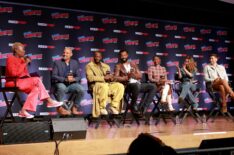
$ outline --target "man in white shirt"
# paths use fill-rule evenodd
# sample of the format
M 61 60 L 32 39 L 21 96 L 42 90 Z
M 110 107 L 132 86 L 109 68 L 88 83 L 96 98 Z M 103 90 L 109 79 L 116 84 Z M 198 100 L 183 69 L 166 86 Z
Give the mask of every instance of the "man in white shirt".
M 222 100 L 222 110 L 223 112 L 227 112 L 227 105 L 226 96 L 229 94 L 232 99 L 234 99 L 234 93 L 230 86 L 229 87 L 228 81 L 228 77 L 225 69 L 224 66 L 220 65 L 217 64 L 218 58 L 217 54 L 211 54 L 210 57 L 210 64 L 206 65 L 204 69 L 204 78 L 206 82 L 210 82 L 213 89 L 219 92 Z

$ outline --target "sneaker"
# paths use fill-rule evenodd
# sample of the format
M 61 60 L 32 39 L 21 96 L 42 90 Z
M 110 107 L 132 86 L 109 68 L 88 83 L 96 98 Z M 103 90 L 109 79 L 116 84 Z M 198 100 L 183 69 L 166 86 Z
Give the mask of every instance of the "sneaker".
M 101 109 L 100 112 L 101 115 L 108 115 L 108 113 L 106 109 Z
M 112 113 L 112 114 L 116 115 L 120 113 L 119 112 L 115 107 L 110 107 L 110 109 Z
M 26 118 L 29 119 L 34 118 L 34 115 L 29 114 L 28 112 L 24 112 L 20 111 L 18 115 L 18 116 L 22 118 Z
M 47 105 L 48 108 L 58 107 L 63 105 L 63 102 L 59 102 L 54 100 L 51 101 L 53 102 L 48 102 Z

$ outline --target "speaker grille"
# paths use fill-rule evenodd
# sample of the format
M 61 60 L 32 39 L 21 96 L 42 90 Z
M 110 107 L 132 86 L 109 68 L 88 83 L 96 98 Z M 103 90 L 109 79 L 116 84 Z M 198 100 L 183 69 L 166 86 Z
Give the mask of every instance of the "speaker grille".
M 35 142 L 42 142 L 49 141 L 50 139 L 50 127 L 48 122 L 27 122 L 25 123 L 8 123 L 3 125 L 2 132 L 2 143 L 5 144 L 28 143 Z

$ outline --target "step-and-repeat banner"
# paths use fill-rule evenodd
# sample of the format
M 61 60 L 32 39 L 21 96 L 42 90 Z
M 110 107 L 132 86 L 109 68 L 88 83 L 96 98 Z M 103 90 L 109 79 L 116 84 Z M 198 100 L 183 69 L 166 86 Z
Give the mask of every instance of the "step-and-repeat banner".
M 160 56 L 162 60 L 162 65 L 167 67 L 168 74 L 168 78 L 173 81 L 176 70 L 175 64 L 182 64 L 185 56 L 190 55 L 197 61 L 198 67 L 198 71 L 195 78 L 200 82 L 199 86 L 202 90 L 199 99 L 200 109 L 209 109 L 213 102 L 205 91 L 203 76 L 203 68 L 209 61 L 208 55 L 212 53 L 217 53 L 220 57 L 219 63 L 224 65 L 227 70 L 229 78 L 233 79 L 233 70 L 230 65 L 234 58 L 232 53 L 234 42 L 233 32 L 225 28 L 215 27 L 161 20 L 105 14 L 75 10 L 68 10 L 56 8 L 47 8 L 35 6 L 12 4 L 0 2 L 0 64 L 4 66 L 7 56 L 12 54 L 11 49 L 12 43 L 16 42 L 21 42 L 26 45 L 26 53 L 32 58 L 32 62 L 29 68 L 30 72 L 37 72 L 41 75 L 43 82 L 48 90 L 50 89 L 50 71 L 52 68 L 53 61 L 60 59 L 63 51 L 64 47 L 72 47 L 74 55 L 73 58 L 79 61 L 83 87 L 87 90 L 87 81 L 85 75 L 85 66 L 91 59 L 93 51 L 101 51 L 104 57 L 103 61 L 110 65 L 113 72 L 115 64 L 118 62 L 118 53 L 120 49 L 125 49 L 129 51 L 131 61 L 137 62 L 142 72 L 146 71 L 149 65 L 152 65 L 152 57 L 156 55 Z M 85 113 L 90 113 L 92 104 L 92 99 L 87 93 L 81 104 Z M 55 109 L 47 109 L 45 105 L 39 103 L 37 113 L 41 115 L 54 114 Z M 1 114 L 6 110 L 4 101 L 2 95 L 0 95 L 0 110 Z M 174 107 L 178 108 L 177 100 L 178 96 L 174 93 L 173 98 Z M 15 112 L 18 112 L 19 107 L 15 107 Z

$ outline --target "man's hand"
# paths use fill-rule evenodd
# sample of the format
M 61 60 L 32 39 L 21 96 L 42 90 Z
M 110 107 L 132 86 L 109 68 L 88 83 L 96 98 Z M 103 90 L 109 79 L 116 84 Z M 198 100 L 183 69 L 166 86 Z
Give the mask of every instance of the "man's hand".
M 75 80 L 75 79 L 72 75 L 68 75 L 70 76 L 67 76 L 67 81 L 70 82 L 74 82 Z

